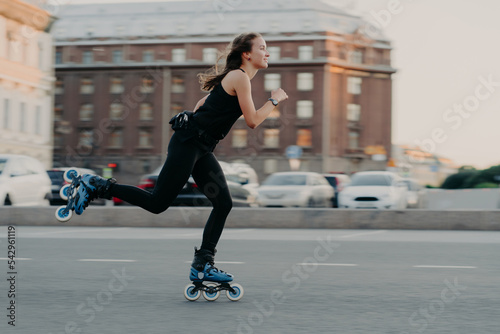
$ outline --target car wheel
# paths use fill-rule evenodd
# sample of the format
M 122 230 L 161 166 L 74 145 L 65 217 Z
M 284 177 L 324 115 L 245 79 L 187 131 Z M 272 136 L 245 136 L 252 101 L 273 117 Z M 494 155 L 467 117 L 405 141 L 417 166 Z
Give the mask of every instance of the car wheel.
M 10 199 L 9 195 L 7 195 L 4 201 L 4 205 L 7 206 L 11 206 L 12 204 L 11 200 Z
M 315 207 L 315 203 L 313 198 L 309 198 L 308 203 L 308 207 Z

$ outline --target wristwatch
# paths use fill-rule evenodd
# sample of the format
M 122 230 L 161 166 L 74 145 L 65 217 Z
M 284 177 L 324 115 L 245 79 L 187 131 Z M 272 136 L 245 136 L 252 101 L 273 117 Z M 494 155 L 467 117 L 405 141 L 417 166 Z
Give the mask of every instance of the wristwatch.
M 271 101 L 274 106 L 277 106 L 278 105 L 278 101 L 276 99 L 270 98 L 267 100 Z

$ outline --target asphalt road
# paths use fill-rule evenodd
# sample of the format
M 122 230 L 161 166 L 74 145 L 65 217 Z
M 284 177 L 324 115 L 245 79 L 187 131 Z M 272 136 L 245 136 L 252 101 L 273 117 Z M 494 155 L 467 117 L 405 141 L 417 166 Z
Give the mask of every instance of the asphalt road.
M 246 292 L 240 302 L 231 302 L 223 295 L 215 302 L 204 301 L 188 302 L 183 297 L 194 246 L 199 245 L 202 231 L 198 229 L 55 227 L 18 227 L 12 237 L 16 251 L 15 275 L 8 274 L 8 233 L 6 225 L 0 231 L 0 270 L 5 278 L 0 283 L 0 333 L 54 334 L 69 333 L 290 333 L 497 333 L 500 322 L 500 232 L 444 231 L 326 230 L 256 230 L 225 229 L 216 259 L 220 268 L 234 274 Z M 9 325 L 9 315 L 15 315 L 15 327 Z M 11 300 L 15 302 L 15 311 L 9 310 Z

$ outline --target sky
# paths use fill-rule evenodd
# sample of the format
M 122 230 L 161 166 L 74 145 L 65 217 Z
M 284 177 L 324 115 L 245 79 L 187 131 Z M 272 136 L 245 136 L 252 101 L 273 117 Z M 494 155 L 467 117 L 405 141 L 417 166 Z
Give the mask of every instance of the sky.
M 500 0 L 322 0 L 357 14 L 381 28 L 393 45 L 392 64 L 398 71 L 393 78 L 393 144 L 418 145 L 427 151 L 453 160 L 458 165 L 472 165 L 480 169 L 500 164 L 500 113 L 500 18 Z M 69 2 L 74 4 L 87 3 L 115 3 L 136 1 L 110 0 L 58 0 L 59 3 Z

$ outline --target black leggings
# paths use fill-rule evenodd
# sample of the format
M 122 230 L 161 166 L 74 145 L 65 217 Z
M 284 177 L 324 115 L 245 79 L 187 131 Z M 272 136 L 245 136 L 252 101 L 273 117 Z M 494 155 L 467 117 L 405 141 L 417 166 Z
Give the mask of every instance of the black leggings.
M 232 207 L 232 201 L 224 174 L 213 153 L 195 144 L 195 138 L 182 143 L 174 132 L 168 147 L 167 159 L 158 177 L 155 188 L 152 193 L 133 186 L 116 184 L 112 187 L 111 195 L 156 214 L 166 211 L 187 182 L 191 174 L 199 188 L 212 203 L 213 209 L 205 226 L 201 248 L 214 251 L 222 233 L 226 219 Z

